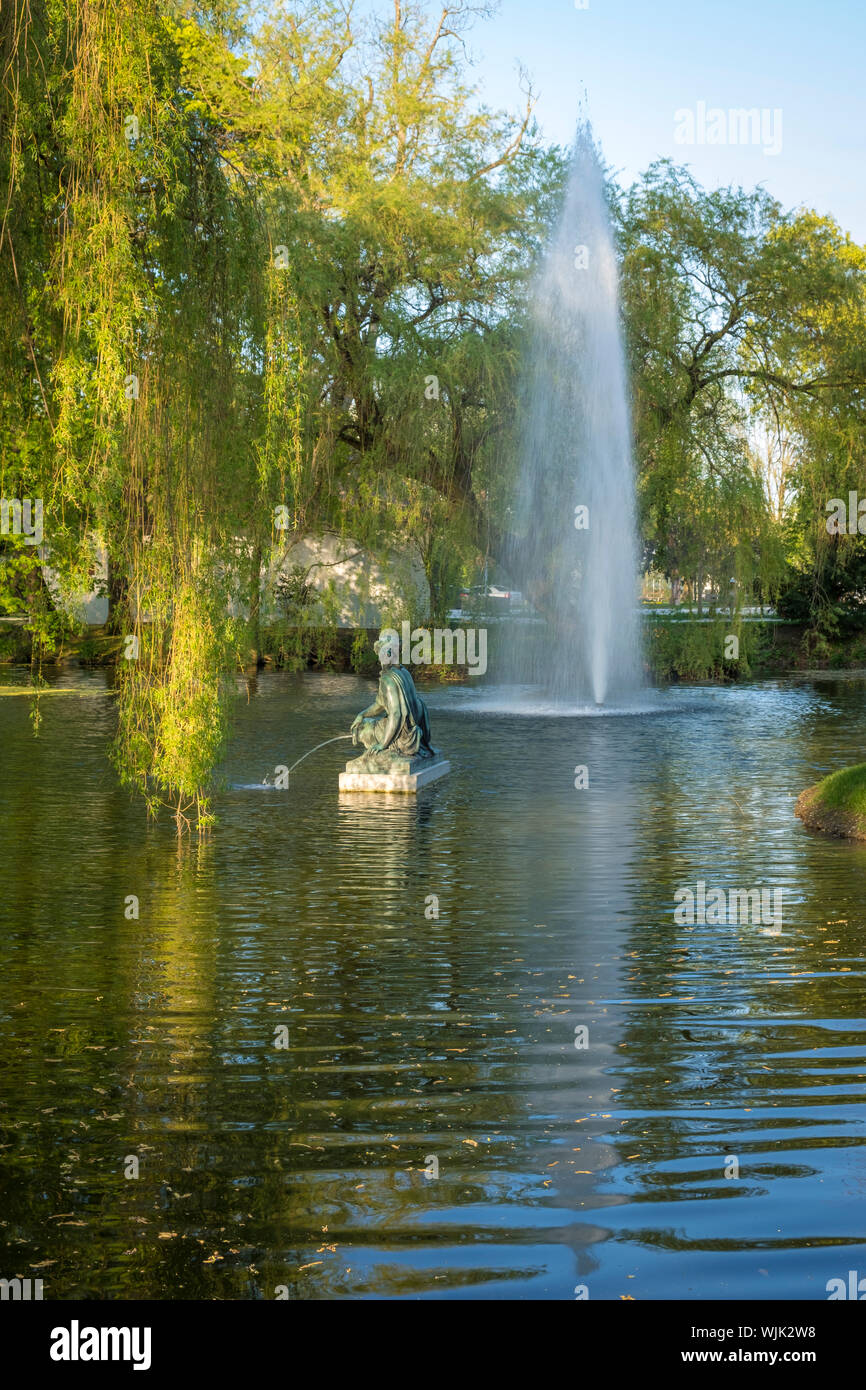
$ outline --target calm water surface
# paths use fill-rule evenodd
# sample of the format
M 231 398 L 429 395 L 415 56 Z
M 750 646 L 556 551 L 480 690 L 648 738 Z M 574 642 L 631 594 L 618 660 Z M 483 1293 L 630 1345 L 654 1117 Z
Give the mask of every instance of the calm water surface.
M 114 716 L 102 673 L 63 673 L 57 683 L 81 692 L 45 697 L 38 740 L 32 737 L 28 698 L 0 697 L 2 893 L 0 943 L 0 1276 L 43 1277 L 46 1298 L 264 1298 L 377 1297 L 572 1298 L 578 1284 L 594 1299 L 826 1298 L 825 1281 L 866 1267 L 864 947 L 866 943 L 866 847 L 814 837 L 792 815 L 797 793 L 832 767 L 864 758 L 866 689 L 851 682 L 669 691 L 653 716 L 582 719 L 481 715 L 455 690 L 428 692 L 435 741 L 449 752 L 453 773 L 415 798 L 339 797 L 336 779 L 350 745 L 336 744 L 308 758 L 283 792 L 255 784 L 347 725 L 372 696 L 373 683 L 352 677 L 263 675 L 240 707 L 213 834 L 178 843 L 171 820 L 153 826 L 118 787 L 105 755 Z M 777 935 L 759 925 L 677 926 L 673 894 L 701 880 L 714 887 L 783 889 L 785 922 Z M 590 788 L 574 789 L 576 765 L 589 767 Z

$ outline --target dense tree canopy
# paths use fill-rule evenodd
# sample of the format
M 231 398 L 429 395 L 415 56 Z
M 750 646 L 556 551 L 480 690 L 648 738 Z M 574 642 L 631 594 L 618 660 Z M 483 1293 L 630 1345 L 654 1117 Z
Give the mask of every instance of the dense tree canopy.
M 825 501 L 863 459 L 862 387 L 866 379 L 866 254 L 829 219 L 807 211 L 788 215 L 763 191 L 722 190 L 706 193 L 684 172 L 662 161 L 622 198 L 620 206 L 625 312 L 632 357 L 635 421 L 646 537 L 654 563 L 671 575 L 764 580 L 764 592 L 782 577 L 784 508 L 773 489 L 773 450 L 763 457 L 757 443 L 763 435 L 794 460 L 786 485 L 795 488 L 798 522 L 813 560 L 825 534 Z

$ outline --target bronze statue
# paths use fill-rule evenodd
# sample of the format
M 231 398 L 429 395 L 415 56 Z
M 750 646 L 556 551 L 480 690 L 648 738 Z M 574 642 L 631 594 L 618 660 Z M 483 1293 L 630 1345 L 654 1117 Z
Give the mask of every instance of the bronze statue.
M 381 670 L 376 699 L 369 707 L 357 715 L 351 726 L 353 744 L 362 744 L 366 752 L 349 767 L 359 768 L 361 764 L 370 770 L 386 771 L 400 761 L 436 756 L 431 743 L 428 711 L 416 688 L 410 672 L 393 658 L 391 642 L 380 638 L 373 646 L 380 660 Z
M 350 729 L 354 746 L 362 745 L 364 753 L 348 762 L 338 778 L 341 792 L 366 794 L 370 792 L 414 793 L 430 782 L 438 780 L 450 771 L 450 764 L 431 743 L 428 711 L 416 688 L 411 673 L 399 663 L 399 645 L 394 649 L 395 634 L 387 641 L 384 631 L 374 645 L 381 667 L 377 696 L 369 707 L 356 716 Z

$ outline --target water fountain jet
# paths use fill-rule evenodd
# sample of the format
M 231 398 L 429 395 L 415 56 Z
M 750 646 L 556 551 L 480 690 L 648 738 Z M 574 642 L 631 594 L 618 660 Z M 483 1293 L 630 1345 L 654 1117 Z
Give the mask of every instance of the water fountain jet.
M 519 684 L 542 688 L 555 703 L 606 705 L 634 700 L 642 688 L 635 492 L 625 361 L 620 320 L 616 252 L 600 163 L 588 125 L 578 131 L 562 210 L 542 265 L 533 295 L 531 341 L 526 378 L 528 402 L 517 503 L 515 571 L 521 575 L 530 601 L 548 624 L 542 652 L 515 637 L 511 679 Z

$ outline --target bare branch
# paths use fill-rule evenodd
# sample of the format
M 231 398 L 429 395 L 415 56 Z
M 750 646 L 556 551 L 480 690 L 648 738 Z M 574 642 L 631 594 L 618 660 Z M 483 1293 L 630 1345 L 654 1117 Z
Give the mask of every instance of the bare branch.
M 523 121 L 515 137 L 500 157 L 475 172 L 471 177 L 475 179 L 485 176 L 494 170 L 506 164 L 517 152 L 521 145 L 529 124 L 537 99 L 529 87 L 527 94 L 527 104 Z

